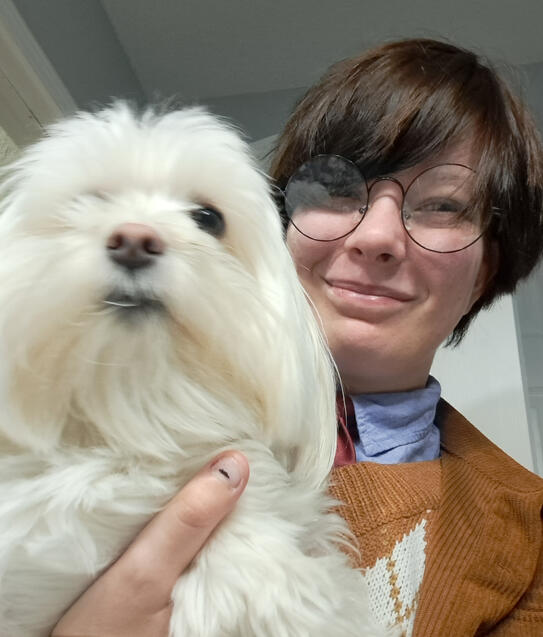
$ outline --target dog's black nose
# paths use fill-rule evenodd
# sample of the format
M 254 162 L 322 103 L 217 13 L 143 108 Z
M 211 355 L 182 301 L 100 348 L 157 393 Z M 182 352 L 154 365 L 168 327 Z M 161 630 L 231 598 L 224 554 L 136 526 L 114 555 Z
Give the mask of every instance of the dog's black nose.
M 109 257 L 116 263 L 130 270 L 149 266 L 160 256 L 165 252 L 165 243 L 152 227 L 143 224 L 133 223 L 125 223 L 118 226 L 112 233 L 108 239 L 106 245 Z

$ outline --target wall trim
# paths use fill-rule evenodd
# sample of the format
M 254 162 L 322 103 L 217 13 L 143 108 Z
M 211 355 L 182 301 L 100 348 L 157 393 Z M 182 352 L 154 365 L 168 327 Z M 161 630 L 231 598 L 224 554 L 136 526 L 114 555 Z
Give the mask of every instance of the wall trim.
M 19 147 L 33 141 L 40 135 L 43 127 L 61 117 L 76 111 L 76 104 L 22 18 L 11 0 L 0 0 L 0 123 L 7 133 Z

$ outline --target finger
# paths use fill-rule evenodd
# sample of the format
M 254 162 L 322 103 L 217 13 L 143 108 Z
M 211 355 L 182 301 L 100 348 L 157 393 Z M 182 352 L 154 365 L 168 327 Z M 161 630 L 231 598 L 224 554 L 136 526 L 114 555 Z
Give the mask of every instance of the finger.
M 138 587 L 138 597 L 146 596 L 146 604 L 163 603 L 164 595 L 169 600 L 172 588 L 180 575 L 190 563 L 218 524 L 234 507 L 249 479 L 249 468 L 247 460 L 241 453 L 229 451 L 220 455 L 195 476 L 143 530 L 116 564 L 119 576 L 125 568 L 130 572 L 126 574 Z

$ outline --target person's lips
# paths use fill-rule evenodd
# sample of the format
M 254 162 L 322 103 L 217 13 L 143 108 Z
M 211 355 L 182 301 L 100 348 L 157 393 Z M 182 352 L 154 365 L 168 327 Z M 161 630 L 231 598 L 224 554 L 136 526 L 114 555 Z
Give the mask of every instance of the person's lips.
M 404 291 L 386 286 L 369 285 L 358 282 L 340 279 L 325 279 L 327 285 L 339 294 L 355 296 L 380 298 L 384 300 L 389 299 L 392 301 L 406 302 L 413 299 L 413 295 Z
M 385 320 L 401 312 L 414 300 L 415 296 L 395 287 L 367 284 L 356 281 L 333 278 L 326 278 L 325 283 L 325 292 L 331 304 L 340 315 L 371 322 Z

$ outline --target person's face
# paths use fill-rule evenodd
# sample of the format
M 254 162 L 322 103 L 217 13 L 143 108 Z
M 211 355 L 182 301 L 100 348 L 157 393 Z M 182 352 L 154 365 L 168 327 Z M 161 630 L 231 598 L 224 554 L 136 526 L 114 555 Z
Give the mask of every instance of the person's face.
M 398 185 L 390 181 L 375 183 L 371 191 L 370 206 L 361 224 L 348 236 L 334 241 L 320 242 L 305 237 L 290 224 L 287 233 L 287 243 L 295 263 L 300 280 L 313 302 L 322 320 L 327 339 L 345 387 L 352 393 L 396 391 L 418 388 L 425 385 L 436 349 L 450 334 L 462 316 L 467 313 L 483 291 L 489 272 L 482 239 L 462 251 L 451 253 L 436 253 L 424 249 L 410 239 L 401 223 L 400 210 L 402 194 Z M 394 176 L 405 186 L 425 168 L 436 163 L 463 163 L 469 165 L 465 152 L 458 150 L 439 157 L 439 161 L 422 164 Z

